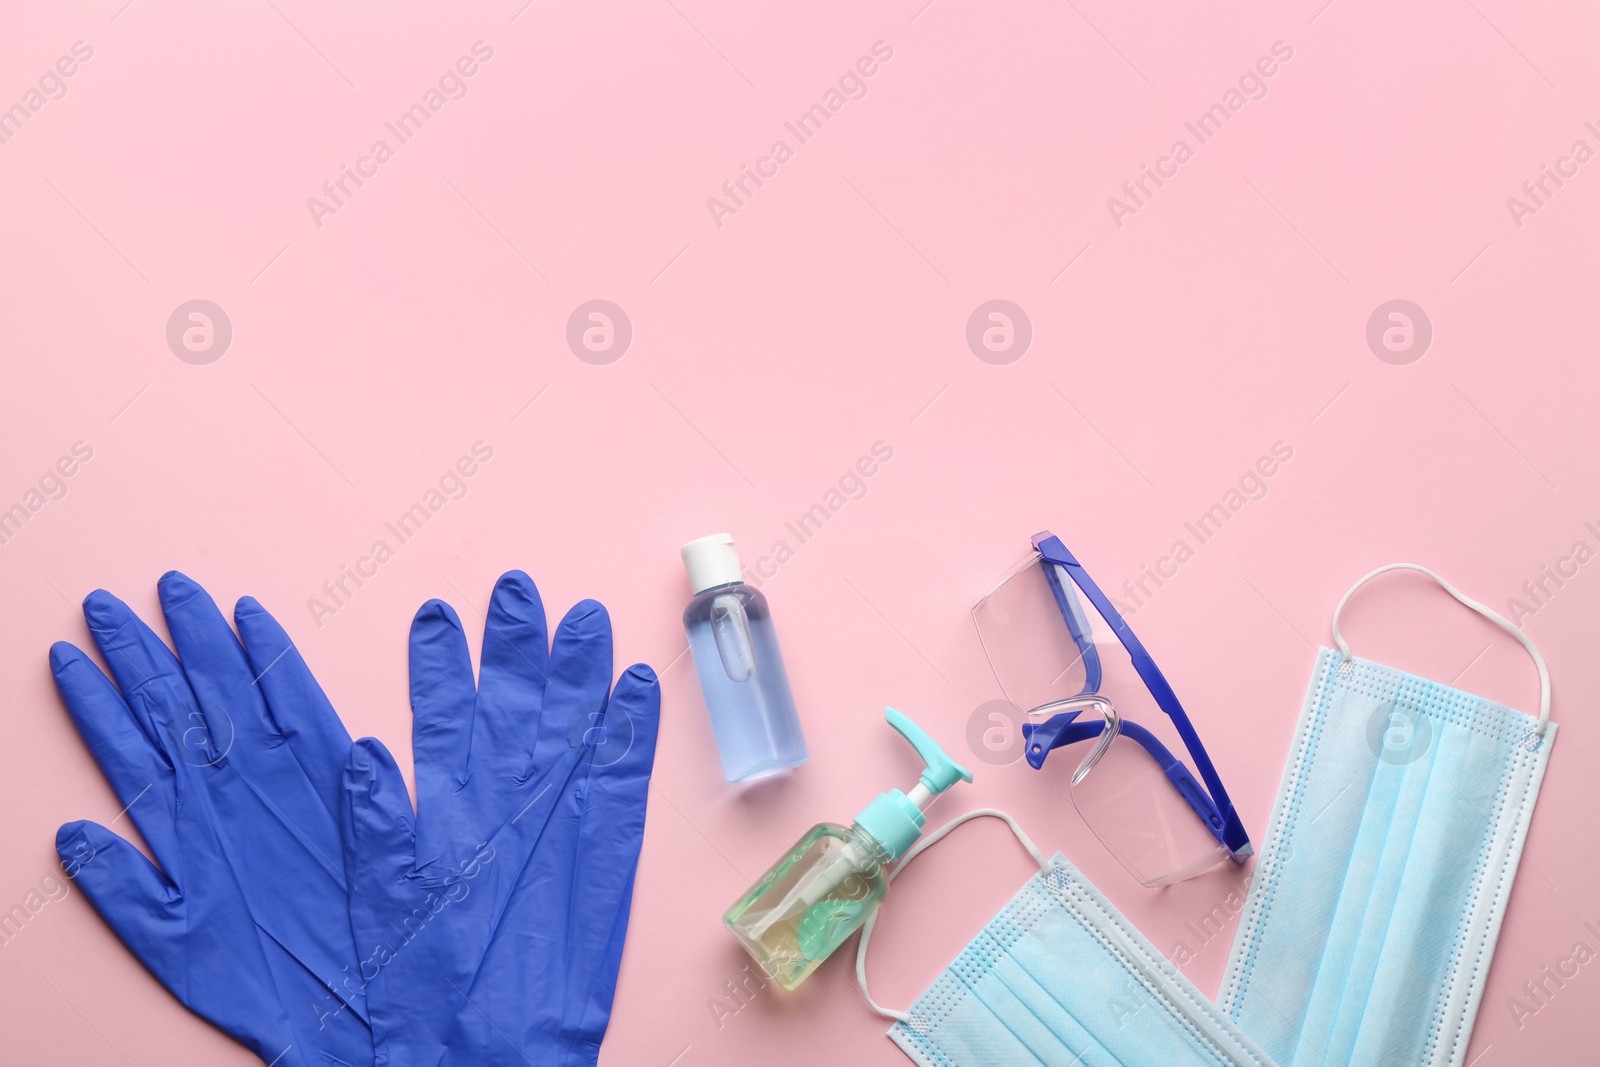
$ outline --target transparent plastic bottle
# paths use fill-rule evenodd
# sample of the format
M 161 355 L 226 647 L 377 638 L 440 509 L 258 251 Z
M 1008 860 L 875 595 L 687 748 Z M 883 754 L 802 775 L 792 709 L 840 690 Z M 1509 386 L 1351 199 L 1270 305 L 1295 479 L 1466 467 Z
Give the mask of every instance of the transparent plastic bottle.
M 748 782 L 784 772 L 807 761 L 809 755 L 766 599 L 761 592 L 744 583 L 736 550 L 730 535 L 719 534 L 689 542 L 681 551 L 696 595 L 685 611 L 683 619 L 726 779 L 731 782 Z
M 823 823 L 814 827 L 727 912 L 725 922 L 766 974 L 787 989 L 794 989 L 861 925 L 886 894 L 889 853 L 871 834 L 857 826 Z
M 896 790 L 878 795 L 848 827 L 833 823 L 819 823 L 799 840 L 724 915 L 724 923 L 770 977 L 786 989 L 794 989 L 863 924 L 884 899 L 888 886 L 887 868 L 917 840 L 925 823 L 924 808 L 957 781 L 971 781 L 973 775 L 950 758 L 929 736 L 904 715 L 891 708 L 886 710 L 886 721 L 912 744 L 927 766 L 909 793 Z

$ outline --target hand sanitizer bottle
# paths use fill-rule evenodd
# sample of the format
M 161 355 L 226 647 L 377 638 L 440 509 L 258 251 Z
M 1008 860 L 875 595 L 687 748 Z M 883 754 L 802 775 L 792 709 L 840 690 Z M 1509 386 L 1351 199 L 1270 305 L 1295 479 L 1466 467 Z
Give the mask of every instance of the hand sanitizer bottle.
M 885 897 L 888 886 L 887 868 L 917 840 L 925 822 L 924 810 L 935 797 L 959 781 L 971 782 L 973 774 L 955 762 L 908 717 L 889 707 L 885 718 L 917 750 L 927 767 L 909 794 L 896 790 L 878 795 L 848 827 L 828 822 L 813 827 L 725 913 L 724 922 L 769 976 L 786 989 L 794 989 L 864 923 Z
M 726 779 L 731 782 L 747 782 L 786 772 L 809 758 L 766 598 L 761 592 L 744 583 L 738 555 L 730 534 L 716 534 L 684 544 L 681 553 L 695 596 L 684 613 L 684 623 Z

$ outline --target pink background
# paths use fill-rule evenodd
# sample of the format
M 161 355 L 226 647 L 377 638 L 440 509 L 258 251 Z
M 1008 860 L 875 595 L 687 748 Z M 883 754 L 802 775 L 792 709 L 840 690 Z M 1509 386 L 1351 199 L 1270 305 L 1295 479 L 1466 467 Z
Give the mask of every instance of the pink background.
M 1582 541 L 1600 550 L 1593 313 L 1600 163 L 1591 161 L 1518 223 L 1506 202 L 1581 139 L 1600 150 L 1596 11 L 1576 2 L 1177 4 L 1138 14 L 1114 3 L 731 4 L 705 0 L 457 5 L 105 2 L 7 6 L 0 18 L 0 106 L 10 106 L 81 39 L 94 54 L 0 149 L 0 336 L 8 377 L 0 407 L 0 507 L 17 503 L 80 440 L 94 455 L 0 550 L 5 743 L 0 752 L 0 906 L 10 908 L 53 869 L 56 825 L 120 809 L 56 701 L 45 660 L 52 639 L 85 640 L 78 600 L 104 585 L 156 620 L 155 578 L 181 567 L 226 603 L 254 593 L 288 626 L 355 734 L 380 735 L 409 767 L 404 633 L 425 597 L 449 598 L 474 630 L 494 577 L 513 566 L 533 573 L 554 615 L 585 595 L 611 607 L 621 664 L 644 658 L 663 672 L 663 728 L 626 957 L 604 1064 L 904 1063 L 854 989 L 848 950 L 791 996 L 770 985 L 741 1006 L 725 993 L 745 963 L 718 914 L 799 833 L 914 777 L 913 757 L 881 723 L 886 702 L 911 714 L 980 772 L 935 818 L 996 804 L 1079 865 L 1165 950 L 1244 880 L 1229 870 L 1155 894 L 1136 885 L 1085 829 L 1048 774 L 986 762 L 964 745 L 969 721 L 997 696 L 967 609 L 1050 526 L 1109 588 L 1152 564 L 1278 440 L 1295 454 L 1133 621 L 1189 707 L 1253 835 L 1264 828 L 1315 651 L 1344 588 L 1382 562 L 1423 562 L 1497 607 Z M 1522 622 L 1549 659 L 1561 729 L 1468 1058 L 1483 1066 L 1591 1058 L 1600 963 L 1591 963 L 1519 1027 L 1509 1000 L 1600 926 L 1593 776 L 1600 562 L 1589 562 Z M 252 1062 L 158 987 L 75 893 L 44 906 L 0 952 L 0 1046 L 6 1063 Z M 723 784 L 678 617 L 688 595 L 677 546 L 728 529 L 753 565 L 782 538 L 796 551 L 767 582 L 814 758 L 790 780 L 742 793 Z M 962 831 L 899 882 L 875 940 L 875 994 L 905 1006 L 1029 874 L 1026 858 L 995 823 Z M 1356 652 L 1531 709 L 1535 675 L 1516 645 L 1409 578 L 1390 578 L 1352 606 L 1348 632 Z M 307 604 L 480 439 L 494 458 L 337 613 L 316 620 Z M 634 339 L 609 366 L 580 361 L 564 341 L 568 315 L 593 298 L 625 308 Z M 992 366 L 966 345 L 968 315 L 997 297 L 1025 308 L 1034 336 L 1022 359 Z M 224 308 L 234 337 L 220 361 L 191 366 L 167 347 L 167 317 L 193 298 Z M 1420 360 L 1394 366 L 1367 347 L 1368 316 L 1393 298 L 1420 304 L 1435 334 Z M 407 145 L 383 130 L 480 39 L 494 54 Z M 880 40 L 894 53 L 808 144 L 784 130 Z M 1184 130 L 1280 40 L 1294 53 L 1208 144 Z M 805 545 L 785 529 L 880 440 L 894 455 Z M 319 228 L 305 202 L 381 137 L 396 153 Z M 1198 151 L 1119 228 L 1106 202 L 1181 137 Z M 719 228 L 705 202 L 782 138 L 794 155 Z M 1183 968 L 1208 993 L 1218 986 L 1233 924 Z

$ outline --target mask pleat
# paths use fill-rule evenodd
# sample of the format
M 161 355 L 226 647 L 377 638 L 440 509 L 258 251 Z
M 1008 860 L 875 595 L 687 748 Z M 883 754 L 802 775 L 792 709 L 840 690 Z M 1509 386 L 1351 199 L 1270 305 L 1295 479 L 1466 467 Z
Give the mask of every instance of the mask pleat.
M 1374 1058 L 1403 1047 L 1410 1062 L 1423 1063 L 1431 1027 L 1416 1026 L 1414 1019 L 1436 1019 L 1449 972 L 1462 948 L 1460 922 L 1467 913 L 1491 843 L 1492 820 L 1510 765 L 1502 748 L 1489 736 L 1448 723 L 1441 726 L 1438 748 L 1440 764 L 1451 769 L 1434 774 L 1420 817 L 1430 831 L 1420 836 L 1408 862 L 1405 882 L 1396 900 L 1382 968 L 1377 971 L 1360 1028 L 1348 1037 L 1352 1063 L 1375 1062 Z
M 1024 1042 L 1032 1058 L 1051 1067 L 1122 1067 L 1123 1061 L 1113 1056 L 1096 1038 L 1083 1018 L 1041 985 L 1025 965 L 1013 955 L 1000 960 L 985 980 L 981 994 L 999 1019 Z M 1077 999 L 1081 1007 L 1100 994 L 1096 987 L 1090 986 Z
M 1394 763 L 1375 755 L 1374 787 L 1347 878 L 1345 898 L 1350 904 L 1348 915 L 1340 915 L 1332 939 L 1341 945 L 1345 969 L 1320 975 L 1307 1025 L 1308 1033 L 1320 1034 L 1323 1053 L 1329 1062 L 1347 1063 L 1381 961 L 1391 952 L 1406 952 L 1394 921 L 1420 825 L 1425 825 L 1424 812 L 1436 766 L 1453 758 L 1451 738 L 1442 738 L 1415 761 Z M 1424 712 L 1410 693 L 1400 692 L 1395 699 L 1394 709 L 1419 723 Z

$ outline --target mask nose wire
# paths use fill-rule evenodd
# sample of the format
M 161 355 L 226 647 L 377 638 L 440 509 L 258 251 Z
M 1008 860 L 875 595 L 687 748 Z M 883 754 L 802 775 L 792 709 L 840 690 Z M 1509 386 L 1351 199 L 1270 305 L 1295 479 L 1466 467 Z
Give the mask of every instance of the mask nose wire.
M 1345 594 L 1334 611 L 1332 622 L 1332 633 L 1344 660 L 1348 661 L 1351 656 L 1350 648 L 1339 629 L 1339 616 L 1355 592 L 1372 579 L 1386 572 L 1397 570 L 1409 570 L 1421 573 L 1436 583 L 1461 604 L 1490 620 L 1521 644 L 1531 657 L 1538 671 L 1540 680 L 1540 708 L 1535 733 L 1544 735 L 1550 716 L 1551 687 L 1548 669 L 1542 654 L 1531 639 L 1507 619 L 1487 606 L 1470 598 L 1430 569 L 1412 563 L 1394 563 L 1377 568 L 1357 581 Z

